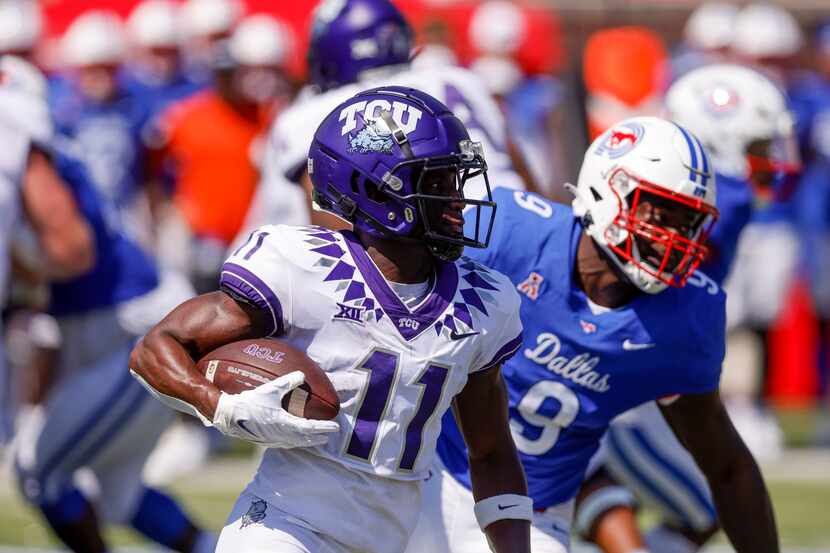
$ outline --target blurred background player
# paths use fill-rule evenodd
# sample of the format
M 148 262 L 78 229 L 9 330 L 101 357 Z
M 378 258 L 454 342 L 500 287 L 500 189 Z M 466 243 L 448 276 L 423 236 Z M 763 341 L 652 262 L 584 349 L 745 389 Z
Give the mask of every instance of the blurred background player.
M 763 387 L 769 376 L 772 329 L 791 303 L 800 281 L 799 276 L 800 251 L 796 223 L 797 213 L 793 195 L 799 179 L 775 179 L 770 186 L 756 187 L 752 216 L 739 241 L 734 269 L 724 285 L 727 295 L 727 309 L 730 332 L 731 355 L 727 362 L 732 401 L 730 412 L 735 423 L 760 458 L 775 458 L 781 454 L 783 437 L 777 421 L 763 399 Z M 735 20 L 730 53 L 736 61 L 754 66 L 776 81 L 787 95 L 793 115 L 800 154 L 806 164 L 811 157 L 804 149 L 806 136 L 814 116 L 814 78 L 798 64 L 805 41 L 799 22 L 783 6 L 759 2 L 743 6 Z
M 244 13 L 243 6 L 236 0 L 186 0 L 181 6 L 180 19 L 182 31 L 185 39 L 184 48 L 185 61 L 188 77 L 193 81 L 200 84 L 208 84 L 212 81 L 213 65 L 215 57 L 214 47 L 218 44 L 229 38 L 235 26 Z
M 284 70 L 292 46 L 290 34 L 281 23 L 266 14 L 248 16 L 240 22 L 229 39 L 213 47 L 212 87 L 173 105 L 160 116 L 153 141 L 154 157 L 157 178 L 162 178 L 162 169 L 172 173 L 172 210 L 167 212 L 159 244 L 159 253 L 165 265 L 175 268 L 189 276 L 197 290 L 203 292 L 214 289 L 227 249 L 240 230 L 260 179 L 265 133 L 274 117 L 292 94 L 292 85 Z
M 146 0 L 137 5 L 130 14 L 126 23 L 126 30 L 131 50 L 124 77 L 126 87 L 135 95 L 146 99 L 150 106 L 150 116 L 156 115 L 170 103 L 185 98 L 198 90 L 201 86 L 191 80 L 186 73 L 181 49 L 183 32 L 183 27 L 179 4 L 171 0 Z
M 29 74 L 41 79 L 40 86 L 24 89 L 24 101 L 30 105 L 28 126 L 3 125 L 9 139 L 26 146 L 17 150 L 25 158 L 42 160 L 38 174 L 25 173 L 24 182 L 33 179 L 43 186 L 42 195 L 55 203 L 68 196 L 77 207 L 88 236 L 88 252 L 72 251 L 77 263 L 86 263 L 80 271 L 44 275 L 51 282 L 48 312 L 58 319 L 61 341 L 53 373 L 41 381 L 40 402 L 29 411 L 16 436 L 14 447 L 15 470 L 21 492 L 43 516 L 56 535 L 75 552 L 102 552 L 106 550 L 100 530 L 101 522 L 128 524 L 149 538 L 181 552 L 212 552 L 216 538 L 197 529 L 169 497 L 142 484 L 141 473 L 145 461 L 170 418 L 129 376 L 124 365 L 134 340 L 190 292 L 186 283 L 168 279 L 161 282 L 153 262 L 114 225 L 117 220 L 90 180 L 83 165 L 72 157 L 62 137 L 53 136 L 46 101 L 46 84 L 33 68 L 27 67 Z M 49 215 L 67 237 L 75 236 L 70 220 L 61 217 L 61 203 L 56 203 Z M 19 113 L 21 101 L 10 94 L 4 94 L 4 113 Z
M 0 156 L 0 196 L 3 227 L 0 231 L 0 287 L 4 309 L 7 301 L 6 291 L 10 281 L 12 266 L 12 238 L 23 219 L 31 230 L 31 245 L 39 250 L 40 273 L 58 279 L 72 278 L 89 270 L 95 259 L 92 229 L 81 214 L 76 201 L 60 180 L 50 163 L 48 154 L 52 128 L 45 102 L 31 99 L 46 93 L 46 83 L 37 71 L 21 59 L 3 55 L 0 59 L 0 125 L 4 147 Z M 11 438 L 18 399 L 12 395 L 13 382 L 6 366 L 5 337 L 0 342 L 0 382 L 2 391 L 0 407 L 0 444 L 4 445 Z
M 654 552 L 691 552 L 696 550 L 717 531 L 718 527 L 710 492 L 693 459 L 673 436 L 654 403 L 649 403 L 623 415 L 614 421 L 594 463 L 605 463 L 583 486 L 576 516 L 578 531 L 608 553 L 632 553 L 645 547 Z M 699 270 L 721 286 L 734 262 L 739 235 L 750 218 L 755 190 L 771 188 L 774 181 L 794 177 L 800 169 L 793 120 L 783 93 L 776 84 L 759 72 L 737 65 L 714 64 L 691 70 L 671 85 L 666 94 L 666 115 L 696 134 L 710 155 L 717 179 L 717 205 L 720 215 L 707 244 L 709 251 Z M 648 533 L 643 544 L 638 535 L 633 510 L 636 501 L 630 492 L 660 510 L 666 522 Z M 757 447 L 757 436 L 740 428 L 751 451 Z M 728 394 L 723 398 L 727 406 L 744 398 L 733 399 Z M 613 485 L 616 479 L 623 487 Z
M 564 55 L 558 20 L 550 11 L 501 0 L 491 0 L 477 5 L 470 17 L 468 33 L 475 57 L 470 63 L 470 69 L 479 76 L 499 103 L 508 122 L 509 147 L 516 147 L 521 151 L 511 154 L 514 167 L 529 187 L 551 196 L 563 180 L 569 143 L 561 139 L 564 130 L 561 109 L 566 92 L 563 84 L 555 75 L 562 67 Z
M 146 177 L 146 155 L 141 135 L 151 113 L 146 101 L 130 92 L 122 82 L 119 75 L 127 53 L 127 44 L 121 20 L 113 12 L 91 11 L 76 18 L 61 39 L 62 58 L 69 70 L 64 81 L 51 87 L 50 103 L 57 129 L 73 140 L 79 157 L 83 160 L 100 192 L 117 208 L 128 233 L 140 241 L 145 248 L 151 249 L 153 244 L 149 203 L 144 185 Z
M 702 2 L 690 15 L 683 26 L 683 41 L 672 53 L 672 68 L 673 78 L 677 78 L 688 71 L 706 64 L 728 61 L 734 30 L 735 22 L 739 12 L 739 7 L 734 4 L 722 2 Z
M 37 3 L 27 0 L 12 0 L 0 2 L 0 55 L 5 54 L 13 55 L 31 61 L 38 41 L 41 37 L 42 29 L 42 17 Z
M 256 210 L 251 213 L 238 242 L 244 239 L 250 229 L 265 221 L 280 221 L 285 212 L 302 213 L 303 200 L 294 185 L 301 184 L 307 197 L 306 206 L 311 205 L 311 188 L 306 169 L 306 154 L 315 126 L 327 112 L 343 100 L 368 87 L 386 84 L 417 87 L 434 96 L 447 105 L 464 123 L 474 141 L 482 142 L 487 158 L 491 183 L 514 188 L 524 188 L 525 184 L 513 168 L 504 117 L 481 81 L 469 71 L 458 67 L 444 67 L 437 73 L 428 68 L 409 69 L 413 37 L 408 22 L 397 8 L 387 0 L 322 1 L 315 12 L 308 55 L 310 86 L 299 94 L 297 100 L 277 118 L 270 135 L 263 180 L 256 201 Z M 319 224 L 336 227 L 345 224 L 337 218 L 306 208 L 306 217 Z M 479 198 L 484 195 L 483 180 L 474 179 L 465 191 L 466 197 Z

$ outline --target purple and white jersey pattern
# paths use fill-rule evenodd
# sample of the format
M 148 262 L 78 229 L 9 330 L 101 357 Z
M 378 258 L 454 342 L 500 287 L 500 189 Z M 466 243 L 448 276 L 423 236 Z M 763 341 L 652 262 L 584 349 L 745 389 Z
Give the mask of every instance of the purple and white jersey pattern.
M 521 325 L 518 315 L 519 298 L 513 286 L 502 275 L 464 257 L 453 263 L 439 263 L 428 295 L 412 310 L 398 298 L 353 233 L 332 231 L 319 227 L 293 227 L 280 225 L 259 228 L 224 264 L 221 279 L 222 289 L 271 313 L 270 333 L 303 350 L 327 372 L 340 398 L 339 434 L 311 452 L 355 470 L 397 480 L 423 480 L 433 459 L 442 416 L 466 384 L 469 373 L 489 368 L 513 355 L 521 341 Z M 272 450 L 268 450 L 257 478 L 279 480 L 278 467 L 268 465 Z
M 331 90 L 320 95 L 303 95 L 290 107 L 281 113 L 271 131 L 263 178 L 267 180 L 276 173 L 295 181 L 299 172 L 305 168 L 308 152 L 316 129 L 326 116 L 341 103 L 361 91 L 378 86 L 403 86 L 416 88 L 431 95 L 446 105 L 464 124 L 472 140 L 483 145 L 491 185 L 524 190 L 524 182 L 514 170 L 507 149 L 507 132 L 505 120 L 497 104 L 489 94 L 485 85 L 470 71 L 457 67 L 446 67 L 437 73 L 430 69 L 409 69 L 374 80 L 361 82 Z M 465 196 L 472 198 L 481 198 L 485 195 L 483 179 L 473 179 L 465 188 Z

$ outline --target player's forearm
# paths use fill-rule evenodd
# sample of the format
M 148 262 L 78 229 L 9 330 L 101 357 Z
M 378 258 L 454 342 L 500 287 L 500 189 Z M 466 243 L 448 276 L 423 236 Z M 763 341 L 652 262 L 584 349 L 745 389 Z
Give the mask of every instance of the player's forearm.
M 519 458 L 511 442 L 509 447 L 503 447 L 484 457 L 470 460 L 470 469 L 473 492 L 476 502 L 487 498 L 507 494 L 527 496 L 527 485 Z M 529 527 L 530 523 L 526 520 L 505 518 L 494 522 L 484 529 L 493 550 L 497 553 L 514 553 L 529 551 Z M 505 513 L 516 506 L 509 502 L 496 508 L 504 508 Z
M 737 457 L 716 481 L 709 481 L 717 509 L 720 523 L 737 553 L 778 553 L 780 549 L 774 514 L 769 496 L 759 469 L 748 450 L 743 446 L 743 453 Z
M 208 419 L 212 421 L 220 393 L 219 389 L 209 381 L 198 371 L 192 358 L 185 347 L 171 335 L 163 330 L 157 328 L 150 331 L 135 347 L 130 357 L 130 369 L 140 376 L 146 383 L 159 393 L 182 401 L 192 406 Z

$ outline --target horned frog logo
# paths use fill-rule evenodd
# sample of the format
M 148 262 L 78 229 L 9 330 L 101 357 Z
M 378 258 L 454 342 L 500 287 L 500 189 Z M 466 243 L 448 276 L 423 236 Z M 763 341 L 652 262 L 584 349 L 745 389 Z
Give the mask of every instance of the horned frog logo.
M 349 152 L 365 154 L 371 153 L 378 153 L 391 154 L 392 150 L 393 140 L 391 132 L 385 122 L 381 119 L 367 120 L 365 126 L 354 134 L 349 135 Z

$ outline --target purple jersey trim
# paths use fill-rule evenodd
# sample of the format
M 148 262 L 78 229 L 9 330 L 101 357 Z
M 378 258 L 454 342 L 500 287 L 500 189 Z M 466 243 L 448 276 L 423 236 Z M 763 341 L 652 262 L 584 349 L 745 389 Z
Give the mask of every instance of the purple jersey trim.
M 435 261 L 437 276 L 433 288 L 424 300 L 411 312 L 389 286 L 386 280 L 372 261 L 355 235 L 347 230 L 341 233 L 356 265 L 383 311 L 390 317 L 401 336 L 407 341 L 411 341 L 431 327 L 446 310 L 453 298 L 458 286 L 458 272 L 455 264 Z M 417 321 L 419 325 L 401 325 L 403 318 Z
M 508 342 L 499 349 L 490 362 L 477 369 L 476 372 L 491 368 L 507 360 L 514 355 L 521 345 L 522 343 L 523 335 L 520 333 L 517 337 Z
M 272 319 L 267 336 L 284 334 L 284 329 L 281 303 L 275 293 L 256 275 L 243 267 L 233 263 L 224 263 L 220 279 L 220 286 L 245 299 L 249 300 L 253 305 L 270 312 Z

